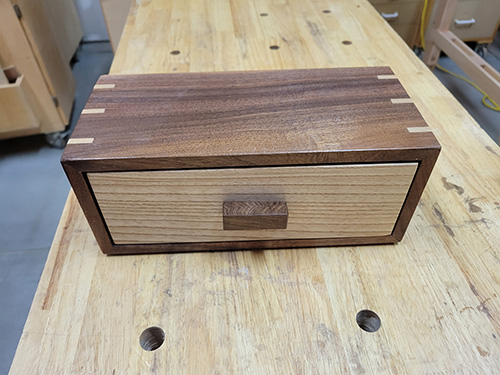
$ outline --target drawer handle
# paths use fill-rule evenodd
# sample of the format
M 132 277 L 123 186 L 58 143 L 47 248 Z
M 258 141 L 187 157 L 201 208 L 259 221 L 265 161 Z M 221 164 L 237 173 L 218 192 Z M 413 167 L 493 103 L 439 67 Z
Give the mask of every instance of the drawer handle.
M 381 15 L 386 21 L 389 21 L 397 19 L 399 17 L 399 13 L 396 11 L 393 13 L 386 13 L 382 12 Z
M 476 22 L 474 18 L 472 18 L 467 20 L 463 20 L 455 19 L 454 22 L 456 27 L 465 27 L 472 26 Z
M 274 229 L 287 229 L 288 211 L 286 202 L 270 202 L 248 201 L 229 201 L 223 203 L 223 230 L 251 230 Z

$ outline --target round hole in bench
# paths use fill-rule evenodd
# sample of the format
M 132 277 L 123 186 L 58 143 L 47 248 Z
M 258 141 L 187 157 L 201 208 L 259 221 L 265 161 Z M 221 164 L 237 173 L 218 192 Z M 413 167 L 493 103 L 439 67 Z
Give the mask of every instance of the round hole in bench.
M 152 326 L 144 330 L 140 336 L 139 340 L 142 348 L 147 351 L 153 351 L 157 349 L 164 343 L 165 339 L 165 333 L 161 328 L 156 326 Z
M 342 40 L 342 44 L 347 45 L 351 45 L 352 43 L 352 42 L 348 40 L 344 40 L 343 42 Z
M 174 50 L 169 53 L 172 55 L 179 55 L 180 53 L 180 51 L 178 50 Z
M 269 48 L 272 50 L 278 50 L 279 48 L 279 46 L 275 45 L 271 45 Z
M 357 313 L 356 317 L 356 321 L 359 327 L 363 330 L 367 332 L 376 332 L 380 328 L 381 324 L 381 320 L 378 315 L 374 312 L 370 310 L 362 310 Z
M 326 14 L 331 13 L 331 11 L 329 10 L 323 10 L 322 12 Z
M 268 16 L 268 13 L 260 13 L 261 18 L 262 17 L 264 17 Z

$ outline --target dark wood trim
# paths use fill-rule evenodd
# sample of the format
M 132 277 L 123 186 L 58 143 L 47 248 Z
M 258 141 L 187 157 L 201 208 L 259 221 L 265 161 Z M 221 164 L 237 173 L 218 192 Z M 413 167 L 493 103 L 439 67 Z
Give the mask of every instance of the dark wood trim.
M 429 156 L 423 159 L 420 163 L 409 191 L 395 226 L 392 234 L 397 241 L 400 241 L 403 237 L 406 231 L 410 221 L 417 206 L 440 152 L 440 149 L 434 149 Z
M 86 217 L 98 243 L 103 252 L 107 254 L 112 254 L 113 245 L 110 234 L 105 223 L 93 193 L 85 176 L 85 174 L 75 169 L 69 163 L 63 163 L 64 170 L 71 184 L 77 199 Z
M 103 249 L 104 253 L 111 255 L 140 254 L 145 253 L 174 253 L 191 252 L 214 251 L 241 250 L 291 249 L 296 248 L 319 247 L 329 247 L 351 245 L 365 245 L 388 244 L 394 244 L 398 242 L 392 235 L 387 236 L 373 237 L 368 237 L 317 239 L 272 240 L 260 241 L 215 242 L 207 243 L 178 243 L 164 244 L 142 245 L 115 245 L 110 248 Z
M 429 158 L 436 158 L 440 150 L 440 145 L 421 149 L 397 149 L 375 150 L 347 151 L 317 152 L 292 153 L 288 154 L 259 154 L 220 156 L 192 157 L 164 157 L 111 159 L 83 160 L 62 157 L 62 165 L 69 165 L 76 170 L 82 172 L 106 172 L 187 169 L 226 168 L 243 168 L 260 167 L 332 164 L 394 163 L 403 162 L 419 162 Z

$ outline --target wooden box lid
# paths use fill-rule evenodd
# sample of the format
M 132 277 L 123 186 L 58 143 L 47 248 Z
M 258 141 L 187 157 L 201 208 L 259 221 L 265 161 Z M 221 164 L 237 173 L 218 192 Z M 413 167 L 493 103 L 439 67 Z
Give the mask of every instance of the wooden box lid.
M 75 129 L 63 156 L 63 162 L 69 162 L 89 171 L 165 168 L 192 168 L 261 165 L 277 165 L 408 160 L 418 160 L 426 149 L 437 155 L 439 144 L 402 86 L 389 67 L 368 67 L 271 71 L 160 74 L 156 75 L 113 75 L 100 77 Z

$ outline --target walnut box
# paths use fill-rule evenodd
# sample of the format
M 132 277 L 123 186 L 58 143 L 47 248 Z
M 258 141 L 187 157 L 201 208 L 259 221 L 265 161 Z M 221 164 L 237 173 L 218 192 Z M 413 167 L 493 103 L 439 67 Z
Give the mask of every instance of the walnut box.
M 402 239 L 440 151 L 440 145 L 395 75 L 388 67 L 298 70 L 103 76 L 99 79 L 65 150 L 61 161 L 76 195 L 103 252 L 108 254 L 303 247 L 395 243 Z

